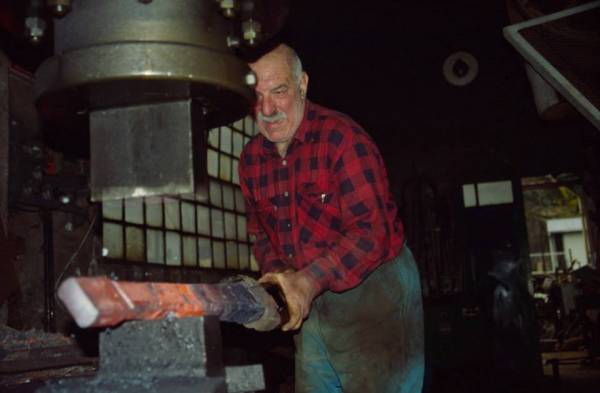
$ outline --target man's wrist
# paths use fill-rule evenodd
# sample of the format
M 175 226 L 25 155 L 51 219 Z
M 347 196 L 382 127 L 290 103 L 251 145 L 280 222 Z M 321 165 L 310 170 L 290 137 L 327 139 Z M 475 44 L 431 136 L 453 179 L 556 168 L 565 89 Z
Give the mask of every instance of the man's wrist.
M 313 263 L 296 272 L 301 274 L 304 280 L 308 281 L 314 290 L 314 298 L 323 292 L 328 289 L 329 277 L 325 276 L 320 268 Z

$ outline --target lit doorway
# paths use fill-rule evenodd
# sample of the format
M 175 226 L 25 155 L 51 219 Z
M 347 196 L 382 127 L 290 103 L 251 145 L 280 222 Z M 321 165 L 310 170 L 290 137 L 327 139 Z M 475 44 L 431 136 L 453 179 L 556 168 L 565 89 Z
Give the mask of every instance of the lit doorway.
M 571 175 L 563 175 L 559 177 L 547 176 L 522 179 L 523 197 L 527 228 L 532 275 L 540 279 L 559 273 L 566 273 L 590 265 L 594 265 L 594 261 L 588 228 L 589 224 L 585 211 L 584 200 L 579 196 L 583 194 L 578 178 Z
M 577 359 L 583 361 L 594 358 L 593 318 L 590 320 L 590 308 L 586 306 L 585 297 L 587 282 L 595 275 L 598 229 L 589 217 L 594 207 L 587 198 L 581 185 L 581 179 L 571 174 L 564 174 L 557 176 L 549 176 L 526 178 L 522 179 L 522 190 L 528 237 L 531 280 L 530 285 L 536 301 L 536 308 L 541 329 L 541 349 L 548 369 L 551 361 L 556 365 Z

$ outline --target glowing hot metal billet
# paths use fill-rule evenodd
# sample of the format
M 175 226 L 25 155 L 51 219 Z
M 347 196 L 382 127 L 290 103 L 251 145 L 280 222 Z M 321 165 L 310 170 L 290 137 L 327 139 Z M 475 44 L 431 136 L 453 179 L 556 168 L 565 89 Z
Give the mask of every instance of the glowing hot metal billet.
M 214 284 L 194 284 L 114 281 L 106 277 L 71 277 L 60 285 L 58 296 L 81 328 L 114 326 L 129 320 L 148 320 L 163 319 L 169 316 L 180 318 L 184 317 L 215 316 L 221 320 L 243 324 L 260 323 L 264 330 L 274 329 L 281 323 L 276 301 L 254 280 L 248 277 L 226 283 Z

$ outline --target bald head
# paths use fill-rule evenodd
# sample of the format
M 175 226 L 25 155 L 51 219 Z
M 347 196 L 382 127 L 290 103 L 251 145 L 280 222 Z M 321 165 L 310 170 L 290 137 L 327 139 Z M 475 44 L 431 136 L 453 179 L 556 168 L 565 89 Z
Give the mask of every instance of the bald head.
M 299 82 L 302 75 L 303 70 L 301 61 L 296 51 L 292 48 L 285 44 L 280 44 L 268 52 L 259 59 L 258 58 L 257 63 L 264 60 L 273 61 L 283 61 L 288 66 L 290 73 L 295 81 Z

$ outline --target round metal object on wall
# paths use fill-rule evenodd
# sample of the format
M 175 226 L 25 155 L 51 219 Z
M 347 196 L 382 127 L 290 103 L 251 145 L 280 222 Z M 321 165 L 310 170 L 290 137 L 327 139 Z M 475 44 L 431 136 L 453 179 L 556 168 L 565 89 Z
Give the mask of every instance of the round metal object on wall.
M 443 66 L 443 74 L 446 81 L 455 86 L 465 86 L 469 84 L 477 77 L 479 69 L 478 61 L 471 53 L 460 51 L 452 54 L 445 59 Z
M 242 117 L 246 112 L 253 97 L 252 89 L 246 84 L 246 76 L 250 70 L 245 62 L 236 57 L 228 46 L 227 37 L 235 32 L 234 22 L 221 16 L 218 2 L 211 0 L 177 0 L 144 2 L 116 0 L 79 0 L 73 2 L 71 12 L 55 22 L 55 55 L 44 62 L 37 71 L 35 89 L 39 108 L 43 115 L 60 122 L 92 109 L 193 98 L 204 106 L 208 126 L 222 125 Z

